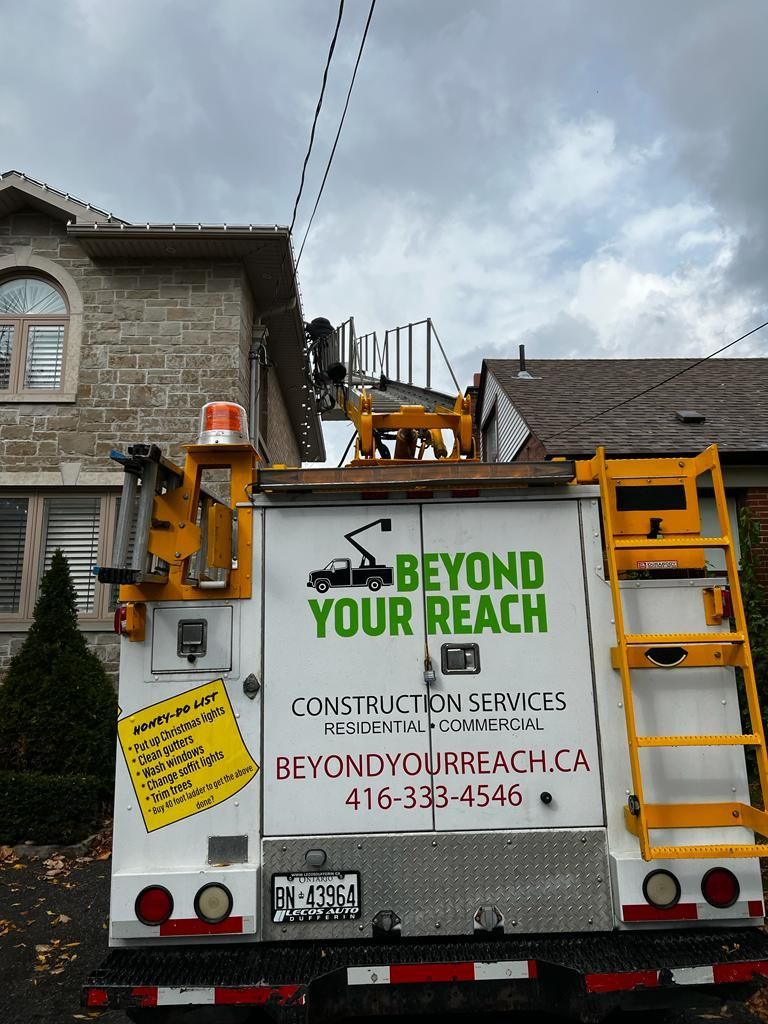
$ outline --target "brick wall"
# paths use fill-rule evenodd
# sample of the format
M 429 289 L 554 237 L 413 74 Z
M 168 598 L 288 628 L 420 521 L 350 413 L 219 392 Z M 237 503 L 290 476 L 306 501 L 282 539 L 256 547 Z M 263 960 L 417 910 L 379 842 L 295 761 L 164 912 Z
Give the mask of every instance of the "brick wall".
M 758 557 L 758 576 L 763 586 L 768 590 L 768 488 L 760 488 L 754 487 L 745 490 L 742 500 L 742 505 L 747 507 L 758 526 L 760 534 L 760 549 Z

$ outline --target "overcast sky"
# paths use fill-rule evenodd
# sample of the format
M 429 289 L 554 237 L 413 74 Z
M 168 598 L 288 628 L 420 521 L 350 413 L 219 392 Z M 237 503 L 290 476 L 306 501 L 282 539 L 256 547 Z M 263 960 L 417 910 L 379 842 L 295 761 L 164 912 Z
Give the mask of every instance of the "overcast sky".
M 765 56 L 768 4 L 763 0 L 408 0 L 378 0 L 339 150 L 300 268 L 305 316 L 341 321 L 354 314 L 359 333 L 432 316 L 463 385 L 487 356 L 515 355 L 522 341 L 530 357 L 701 355 L 764 320 L 768 301 L 768 73 Z M 6 45 L 0 70 L 0 170 L 15 168 L 131 220 L 289 223 L 338 0 L 0 0 L 0 24 Z M 369 4 L 367 0 L 347 0 L 297 229 L 300 241 L 330 149 Z M 732 355 L 763 355 L 768 347 L 768 331 L 733 349 Z

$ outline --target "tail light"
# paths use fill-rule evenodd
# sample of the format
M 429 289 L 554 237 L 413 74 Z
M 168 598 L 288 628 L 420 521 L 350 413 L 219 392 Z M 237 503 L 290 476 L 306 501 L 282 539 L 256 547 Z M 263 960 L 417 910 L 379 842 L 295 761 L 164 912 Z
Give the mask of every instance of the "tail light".
M 233 904 L 232 896 L 229 890 L 221 884 L 211 883 L 201 888 L 196 895 L 194 905 L 196 915 L 202 920 L 210 924 L 216 924 L 230 916 Z
M 725 618 L 729 618 L 733 617 L 733 606 L 731 593 L 728 588 L 722 588 L 723 615 Z
M 159 926 L 169 919 L 173 911 L 173 899 L 169 891 L 161 886 L 149 886 L 141 891 L 136 899 L 135 906 L 136 916 L 141 923 L 148 926 Z
M 738 899 L 740 892 L 740 886 L 737 878 L 731 871 L 723 867 L 714 867 L 707 872 L 702 879 L 701 888 L 702 893 L 707 902 L 714 907 L 722 909 L 732 906 Z
M 651 872 L 647 875 L 643 883 L 643 894 L 647 902 L 652 906 L 658 909 L 668 909 L 678 904 L 681 894 L 681 888 L 677 877 L 667 870 L 660 869 Z

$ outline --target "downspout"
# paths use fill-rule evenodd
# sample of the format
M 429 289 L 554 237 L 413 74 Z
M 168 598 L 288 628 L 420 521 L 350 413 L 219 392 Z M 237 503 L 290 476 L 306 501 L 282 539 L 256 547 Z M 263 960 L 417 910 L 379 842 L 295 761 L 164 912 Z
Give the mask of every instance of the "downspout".
M 249 408 L 248 412 L 250 440 L 252 445 L 258 450 L 258 441 L 261 403 L 260 398 L 260 392 L 263 380 L 262 369 L 268 365 L 265 345 L 268 335 L 267 327 L 262 322 L 264 318 L 292 310 L 296 305 L 297 301 L 295 295 L 289 302 L 262 311 L 253 323 L 251 341 L 248 358 L 249 362 Z

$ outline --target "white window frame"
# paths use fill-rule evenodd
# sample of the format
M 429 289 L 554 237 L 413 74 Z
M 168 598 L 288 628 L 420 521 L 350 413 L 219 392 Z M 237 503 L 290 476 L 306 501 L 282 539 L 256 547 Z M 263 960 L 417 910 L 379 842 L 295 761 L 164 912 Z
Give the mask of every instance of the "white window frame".
M 45 502 L 47 498 L 99 497 L 100 501 L 98 541 L 96 552 L 96 563 L 102 565 L 109 564 L 117 518 L 119 491 L 106 493 L 88 488 L 79 488 L 75 490 L 0 491 L 0 498 L 25 499 L 27 503 L 27 516 L 19 607 L 16 613 L 0 612 L 0 632 L 24 631 L 32 624 L 34 607 L 38 596 L 44 556 L 45 540 L 43 532 L 45 517 Z M 101 632 L 112 629 L 113 623 L 113 588 L 96 582 L 94 609 L 89 612 L 78 612 L 78 622 L 82 630 Z

